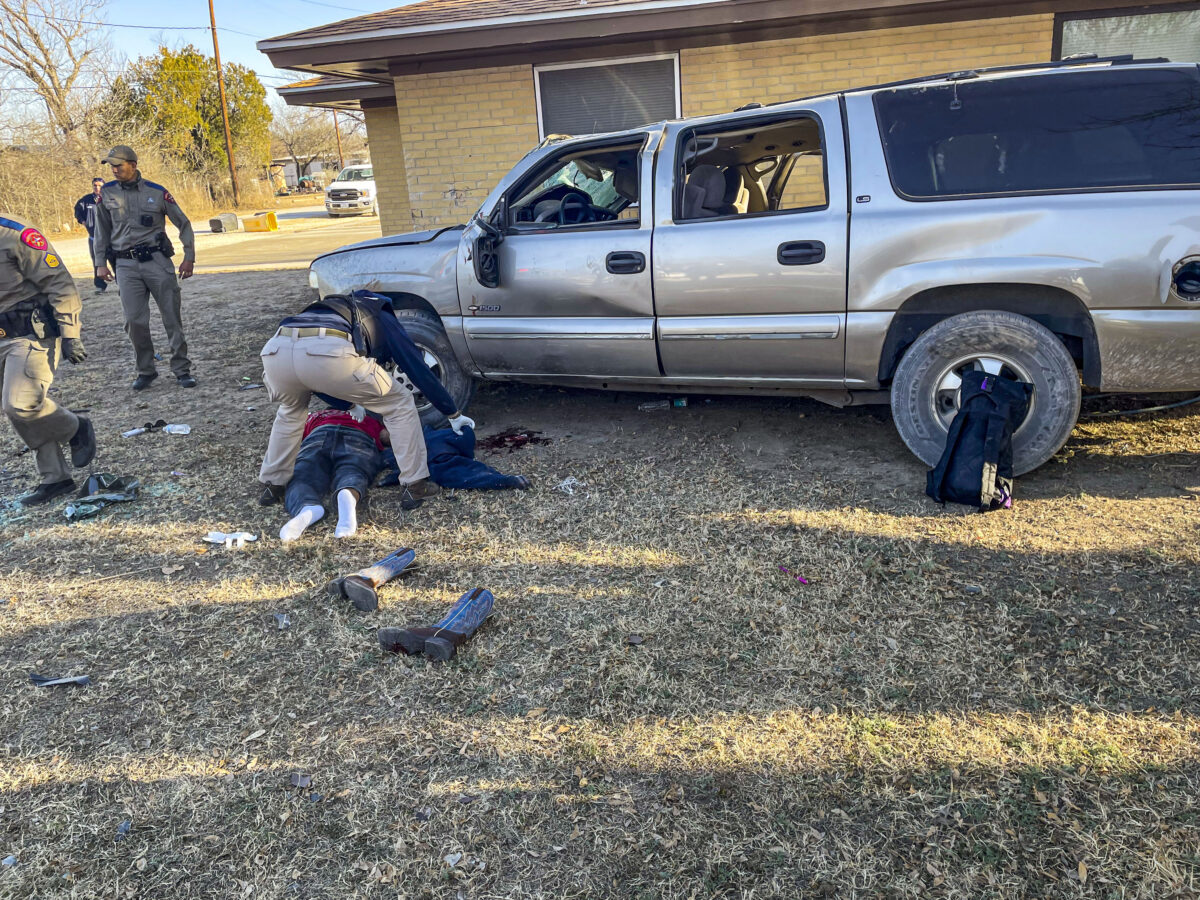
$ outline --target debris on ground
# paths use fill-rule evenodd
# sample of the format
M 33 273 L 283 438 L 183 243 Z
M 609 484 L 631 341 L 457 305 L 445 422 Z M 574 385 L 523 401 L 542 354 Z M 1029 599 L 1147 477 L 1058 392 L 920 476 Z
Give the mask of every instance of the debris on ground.
M 8 867 L 12 867 L 16 865 L 17 861 L 17 857 L 13 855 L 9 855 L 2 860 L 0 860 L 0 865 Z
M 140 480 L 132 476 L 118 476 L 108 473 L 94 473 L 87 478 L 78 500 L 68 503 L 63 512 L 69 521 L 75 521 L 95 515 L 112 503 L 127 502 L 137 499 L 140 488 Z
M 258 541 L 257 535 L 248 532 L 240 531 L 229 533 L 217 531 L 210 531 L 203 539 L 204 543 L 223 544 L 227 549 L 235 547 L 240 549 L 248 542 Z
M 147 422 L 143 426 L 131 429 L 122 433 L 122 437 L 126 438 L 146 433 L 152 433 L 160 430 L 164 433 L 184 435 L 190 434 L 192 428 L 187 424 L 172 424 L 161 418 L 153 422 Z
M 294 788 L 307 788 L 311 786 L 312 782 L 312 776 L 307 774 L 297 773 L 291 773 L 289 780 L 290 786 Z
M 542 432 L 529 430 L 519 431 L 514 429 L 506 431 L 487 437 L 477 439 L 477 448 L 494 453 L 499 453 L 505 449 L 510 453 L 530 445 L 547 444 L 551 442 L 548 438 L 541 437 Z
M 275 623 L 278 630 L 285 630 L 291 627 L 291 620 L 289 615 L 285 613 L 277 613 L 279 612 L 273 614 Z
M 263 388 L 263 385 L 259 383 L 247 383 L 242 385 L 237 389 L 240 391 L 247 391 L 252 390 L 259 389 Z
M 581 481 L 573 476 L 569 476 L 554 486 L 553 490 L 569 495 L 574 495 L 576 490 L 586 487 L 586 482 Z M 585 496 L 588 496 L 585 492 Z
M 44 676 L 37 673 L 31 672 L 29 677 L 31 682 L 36 686 L 40 687 L 61 686 L 86 686 L 92 683 L 90 677 L 86 675 L 54 677 Z
M 119 824 L 114 839 L 115 842 L 122 842 L 128 835 L 132 826 L 131 820 L 125 820 Z
M 637 409 L 640 411 L 654 411 L 662 409 L 667 409 L 671 408 L 671 402 L 668 400 L 658 400 L 656 401 L 650 401 L 639 404 Z
M 644 643 L 644 638 L 642 635 L 634 633 L 629 635 L 627 638 L 627 644 L 631 646 L 636 646 Z
M 791 573 L 789 569 L 781 565 L 777 567 L 781 572 L 795 578 L 799 582 L 803 584 L 809 584 L 808 580 L 801 576 Z

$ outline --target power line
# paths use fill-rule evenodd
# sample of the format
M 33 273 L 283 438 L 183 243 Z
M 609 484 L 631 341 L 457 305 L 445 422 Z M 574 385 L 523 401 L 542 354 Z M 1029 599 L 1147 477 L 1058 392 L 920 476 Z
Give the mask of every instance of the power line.
M 345 11 L 366 13 L 370 13 L 375 11 L 358 8 L 344 6 L 321 2 L 318 0 L 300 0 L 303 2 L 318 6 Z
M 195 30 L 210 31 L 210 26 L 158 26 L 103 22 L 91 20 L 74 19 L 34 13 L 28 13 L 29 16 L 51 21 L 56 21 L 71 24 L 86 24 L 112 28 L 120 28 L 157 31 L 177 30 Z M 244 32 L 221 26 L 218 30 L 258 39 L 264 39 L 265 36 Z M 308 0 L 308 2 L 315 2 L 315 0 Z

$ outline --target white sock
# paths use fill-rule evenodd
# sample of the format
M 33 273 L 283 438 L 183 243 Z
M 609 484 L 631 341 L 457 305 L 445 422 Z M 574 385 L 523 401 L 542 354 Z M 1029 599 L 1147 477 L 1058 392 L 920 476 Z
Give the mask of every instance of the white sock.
M 280 531 L 280 539 L 284 542 L 291 542 L 297 540 L 310 525 L 324 517 L 325 511 L 322 506 L 310 505 L 302 508 L 300 512 L 283 526 Z
M 342 538 L 354 535 L 357 530 L 357 521 L 356 512 L 357 500 L 353 492 L 349 489 L 343 489 L 338 492 L 337 498 L 338 506 L 338 520 L 335 530 L 335 538 Z

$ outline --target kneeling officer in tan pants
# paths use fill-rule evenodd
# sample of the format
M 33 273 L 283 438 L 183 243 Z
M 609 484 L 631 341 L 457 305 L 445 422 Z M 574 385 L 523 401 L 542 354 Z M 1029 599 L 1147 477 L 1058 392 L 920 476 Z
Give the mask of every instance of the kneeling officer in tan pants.
M 330 295 L 285 319 L 261 352 L 265 385 L 272 400 L 280 402 L 258 479 L 265 485 L 259 501 L 263 506 L 279 502 L 291 477 L 302 438 L 310 398 L 314 393 L 341 409 L 355 404 L 380 415 L 390 437 L 400 474 L 402 508 L 411 509 L 441 489 L 430 481 L 422 426 L 412 393 L 394 380 L 379 363 L 394 363 L 447 419 L 456 434 L 475 423 L 460 412 L 445 387 L 423 361 L 423 354 L 405 333 L 388 297 L 359 290 L 351 296 Z
M 60 354 L 76 365 L 87 357 L 80 335 L 81 302 L 72 278 L 44 236 L 35 228 L 0 213 L 0 401 L 17 434 L 33 452 L 41 483 L 31 494 L 21 498 L 23 505 L 37 505 L 71 491 L 75 487 L 59 444 L 69 442 L 75 467 L 89 464 L 96 450 L 94 427 L 88 419 L 58 405 L 47 395 Z

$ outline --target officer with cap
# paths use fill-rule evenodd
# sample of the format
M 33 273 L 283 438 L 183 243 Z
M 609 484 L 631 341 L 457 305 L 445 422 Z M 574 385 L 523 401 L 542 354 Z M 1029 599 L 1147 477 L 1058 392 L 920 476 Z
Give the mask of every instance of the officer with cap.
M 182 388 L 196 387 L 182 325 L 180 288 L 170 258 L 175 252 L 165 232 L 165 220 L 169 218 L 178 229 L 185 257 L 178 267 L 179 279 L 192 277 L 195 257 L 194 236 L 191 223 L 164 186 L 145 180 L 136 166 L 137 156 L 129 146 L 114 146 L 103 162 L 111 167 L 116 180 L 104 184 L 96 211 L 95 239 L 96 276 L 110 282 L 114 279 L 105 261 L 110 251 L 116 258 L 116 276 L 128 333 L 135 350 L 137 374 L 132 386 L 135 391 L 145 390 L 157 376 L 150 327 L 149 299 L 152 295 L 160 311 L 172 350 L 171 368 Z
M 39 487 L 19 501 L 26 506 L 42 504 L 75 488 L 59 444 L 69 442 L 73 465 L 83 467 L 93 459 L 96 449 L 95 432 L 90 420 L 56 404 L 47 394 L 60 356 L 77 365 L 87 357 L 80 335 L 81 302 L 72 277 L 44 236 L 35 228 L 4 214 L 0 214 L 0 401 L 17 434 L 33 452 L 40 479 Z

